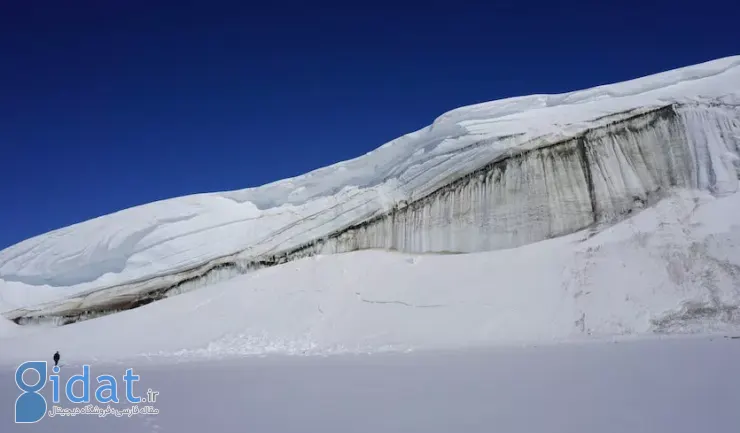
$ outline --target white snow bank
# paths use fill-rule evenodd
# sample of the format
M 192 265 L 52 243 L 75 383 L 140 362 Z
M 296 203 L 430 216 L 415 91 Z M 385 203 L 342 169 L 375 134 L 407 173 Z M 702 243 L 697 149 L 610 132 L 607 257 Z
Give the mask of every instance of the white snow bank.
M 189 268 L 219 257 L 242 251 L 249 257 L 303 243 L 383 211 L 400 200 L 415 198 L 521 144 L 538 137 L 549 140 L 570 136 L 603 121 L 604 116 L 679 102 L 740 102 L 740 55 L 626 82 L 558 95 L 537 95 L 506 99 L 453 110 L 441 116 L 430 126 L 399 138 L 361 157 L 256 188 L 227 192 L 186 196 L 128 209 L 32 238 L 0 252 L 0 290 L 8 306 L 21 307 L 71 295 L 75 293 L 132 282 Z M 488 139 L 486 146 L 470 146 Z
M 51 346 L 65 353 L 68 359 L 116 359 L 138 355 L 216 356 L 273 353 L 299 354 L 306 353 L 369 352 L 422 348 L 445 348 L 508 343 L 556 341 L 618 335 L 643 335 L 654 331 L 677 332 L 711 332 L 736 328 L 740 323 L 736 306 L 740 306 L 740 247 L 740 231 L 735 210 L 740 209 L 740 193 L 717 199 L 706 193 L 678 191 L 655 206 L 592 237 L 583 232 L 510 250 L 458 255 L 412 255 L 375 251 L 312 257 L 251 273 L 210 287 L 109 316 L 37 332 L 30 325 L 21 337 L 2 339 L 0 358 L 45 356 Z

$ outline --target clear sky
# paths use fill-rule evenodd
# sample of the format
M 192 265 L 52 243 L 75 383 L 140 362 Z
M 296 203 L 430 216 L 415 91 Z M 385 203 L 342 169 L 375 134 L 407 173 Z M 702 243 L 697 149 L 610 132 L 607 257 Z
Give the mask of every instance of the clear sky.
M 462 105 L 531 93 L 556 93 L 618 81 L 740 53 L 739 1 L 588 0 L 572 1 L 382 2 L 251 2 L 124 0 L 4 1 L 0 10 L 0 249 L 41 233 L 135 205 L 186 194 L 256 186 L 361 155 L 398 136 L 423 127 L 445 111 Z

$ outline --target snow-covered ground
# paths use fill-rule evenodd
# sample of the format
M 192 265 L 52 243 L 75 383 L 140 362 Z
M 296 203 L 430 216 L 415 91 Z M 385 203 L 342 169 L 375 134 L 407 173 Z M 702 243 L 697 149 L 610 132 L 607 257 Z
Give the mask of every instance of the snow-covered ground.
M 222 256 L 239 253 L 245 257 L 253 257 L 302 244 L 383 212 L 401 200 L 413 200 L 501 155 L 524 147 L 543 146 L 597 126 L 612 122 L 637 110 L 646 110 L 674 103 L 737 105 L 740 100 L 740 55 L 625 82 L 558 95 L 534 95 L 506 99 L 453 110 L 437 118 L 432 125 L 394 140 L 361 157 L 256 188 L 175 198 L 125 210 L 61 229 L 27 240 L 0 252 L 0 295 L 6 309 L 37 304 L 81 292 L 130 283 L 191 268 Z M 726 153 L 698 157 L 712 158 L 712 169 L 733 163 L 719 160 L 737 156 Z M 735 138 L 723 137 L 726 142 Z
M 142 396 L 147 387 L 160 392 L 154 406 L 160 413 L 121 418 L 86 416 L 43 418 L 38 424 L 12 425 L 13 407 L 19 392 L 13 385 L 14 368 L 0 368 L 0 431 L 72 433 L 89 432 L 175 433 L 218 432 L 300 433 L 309 432 L 344 433 L 373 432 L 474 433 L 481 432 L 534 433 L 557 432 L 582 433 L 667 433 L 736 432 L 740 423 L 740 339 L 717 338 L 690 338 L 581 344 L 455 352 L 319 357 L 266 357 L 164 365 L 139 362 L 129 365 L 93 363 L 93 372 L 120 375 L 130 366 L 141 376 L 134 393 Z M 70 362 L 62 368 L 63 383 L 70 374 L 80 374 L 80 366 Z M 51 393 L 49 385 L 42 392 L 48 399 Z
M 196 291 L 165 299 L 133 310 L 60 327 L 18 326 L 5 320 L 0 328 L 0 362 L 47 357 L 51 349 L 60 350 L 68 360 L 105 360 L 141 357 L 222 357 L 228 355 L 358 353 L 414 349 L 444 349 L 517 343 L 536 343 L 664 332 L 711 332 L 736 330 L 740 325 L 740 193 L 718 198 L 703 192 L 678 190 L 662 201 L 627 220 L 597 232 L 582 232 L 509 250 L 457 255 L 413 255 L 374 250 L 307 258 L 258 271 Z

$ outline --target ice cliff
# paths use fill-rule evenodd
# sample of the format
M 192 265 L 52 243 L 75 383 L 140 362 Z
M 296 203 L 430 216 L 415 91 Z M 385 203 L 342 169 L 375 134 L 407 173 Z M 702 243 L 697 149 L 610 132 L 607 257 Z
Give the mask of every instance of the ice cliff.
M 740 155 L 740 55 L 625 82 L 559 95 L 535 95 L 501 100 L 453 110 L 437 118 L 432 125 L 388 143 L 364 156 L 257 188 L 176 198 L 125 210 L 32 238 L 0 252 L 0 292 L 5 304 L 21 308 L 4 313 L 8 318 L 65 317 L 64 321 L 135 306 L 264 267 L 315 254 L 383 247 L 408 252 L 472 252 L 515 247 L 616 221 L 662 197 L 672 187 L 704 190 L 719 196 L 737 192 Z

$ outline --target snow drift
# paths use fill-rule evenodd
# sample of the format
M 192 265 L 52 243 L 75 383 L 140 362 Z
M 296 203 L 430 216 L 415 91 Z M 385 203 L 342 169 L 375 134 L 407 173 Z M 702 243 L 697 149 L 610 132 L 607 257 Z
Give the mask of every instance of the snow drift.
M 740 145 L 740 55 L 612 85 L 558 95 L 535 95 L 501 100 L 453 110 L 437 118 L 432 125 L 395 140 L 363 156 L 293 178 L 246 190 L 181 197 L 132 208 L 32 238 L 0 252 L 0 293 L 7 308 L 24 307 L 4 313 L 9 318 L 66 317 L 66 321 L 76 321 L 91 313 L 131 308 L 169 295 L 208 285 L 254 270 L 312 255 L 372 248 L 394 249 L 409 253 L 485 251 L 516 247 L 617 221 L 665 196 L 672 187 L 704 190 L 719 196 L 737 192 Z

